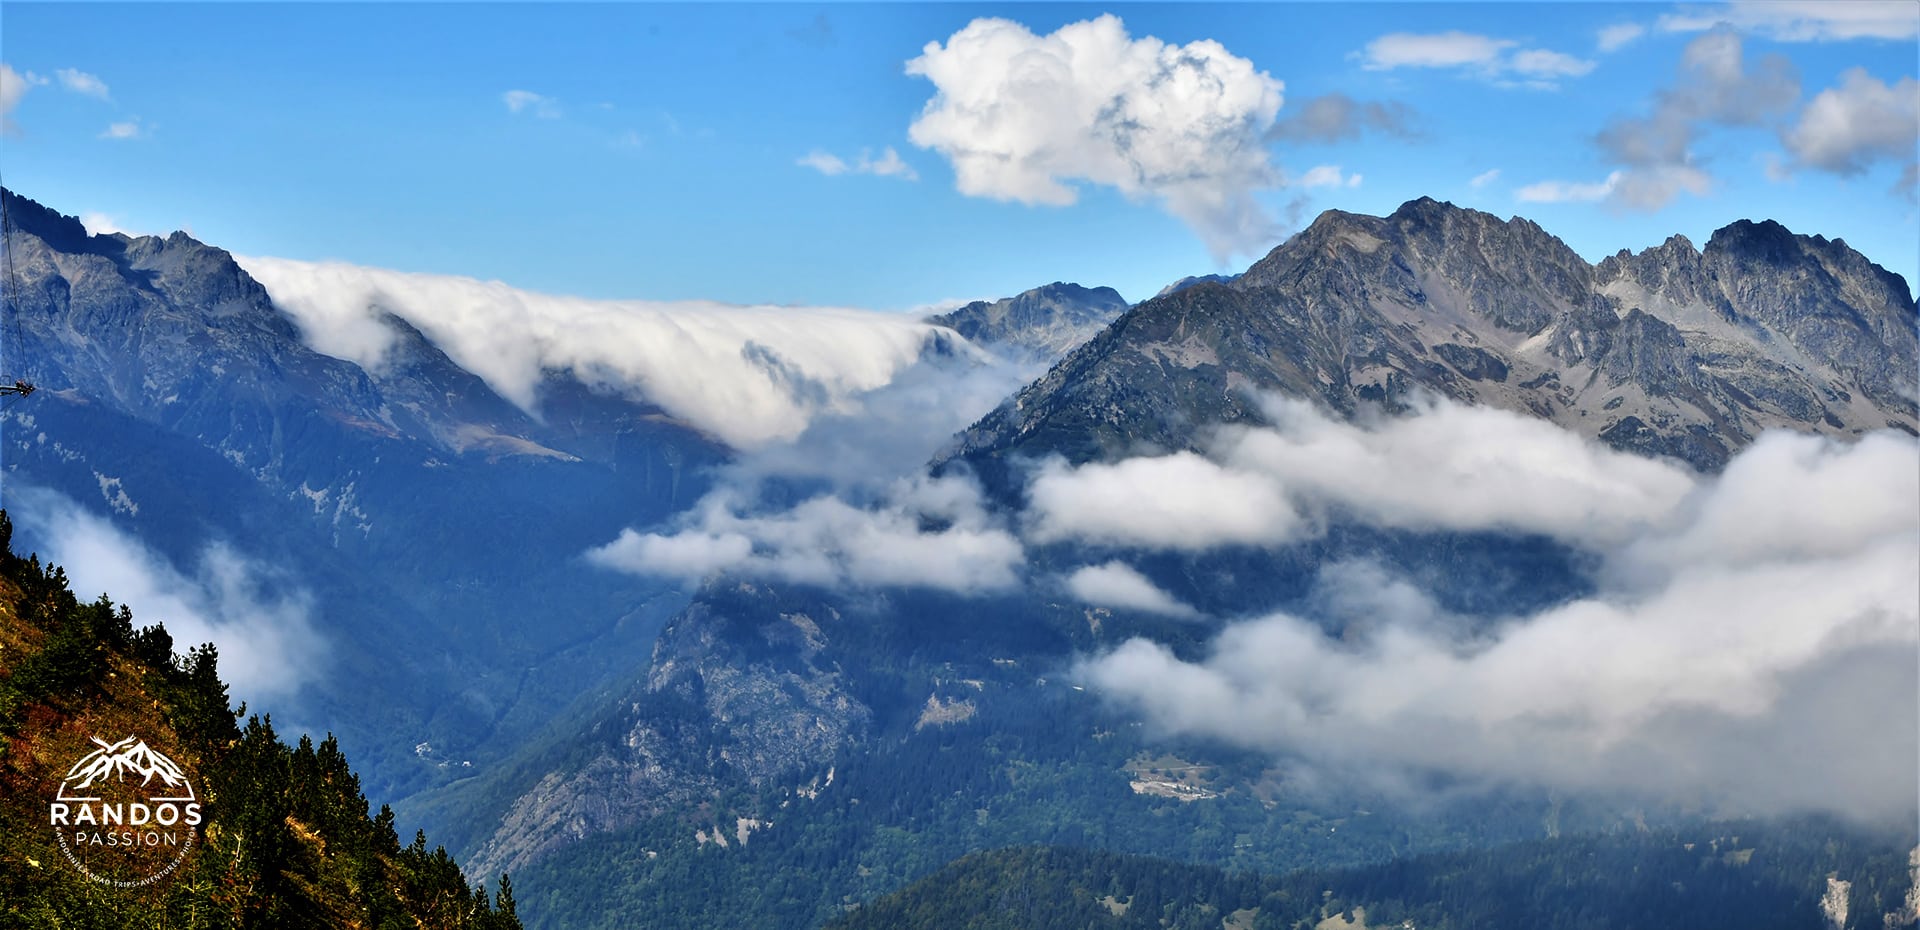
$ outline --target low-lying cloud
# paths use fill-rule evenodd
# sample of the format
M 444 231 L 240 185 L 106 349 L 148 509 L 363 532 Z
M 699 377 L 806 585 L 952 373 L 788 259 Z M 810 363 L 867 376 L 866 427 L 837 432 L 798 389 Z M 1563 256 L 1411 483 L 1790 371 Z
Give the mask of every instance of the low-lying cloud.
M 1137 570 L 1123 562 L 1115 560 L 1102 564 L 1080 568 L 1064 579 L 1065 588 L 1076 599 L 1091 605 L 1139 611 L 1177 617 L 1197 617 L 1199 612 L 1157 586 Z
M 29 540 L 44 560 L 63 566 L 74 593 L 85 600 L 103 592 L 132 609 L 136 626 L 163 624 L 180 652 L 209 641 L 218 648 L 221 674 L 236 699 L 256 702 L 292 695 L 321 671 L 328 648 L 312 623 L 310 594 L 288 583 L 281 573 L 217 542 L 206 547 L 190 571 L 183 571 L 109 522 L 54 491 L 9 485 L 10 512 L 18 524 L 23 543 Z
M 1547 535 L 1583 547 L 1614 544 L 1675 509 L 1694 484 L 1685 468 L 1603 448 L 1542 420 L 1500 410 L 1432 399 L 1415 415 L 1355 423 L 1333 420 L 1305 402 L 1275 398 L 1264 405 L 1273 426 L 1221 428 L 1205 446 L 1206 455 L 1190 452 L 1071 467 L 1056 460 L 1043 464 L 1030 486 L 1029 534 L 1039 542 L 1073 540 L 1092 544 L 1199 551 L 1223 546 L 1285 544 L 1315 535 L 1334 519 L 1350 519 L 1381 527 L 1414 530 L 1499 531 Z
M 623 531 L 617 539 L 588 553 L 588 559 L 601 566 L 638 574 L 679 578 L 694 584 L 723 572 L 830 587 L 924 587 L 966 594 L 1002 591 L 1018 586 L 1026 557 L 1021 541 L 989 515 L 977 486 L 963 477 L 900 479 L 877 502 L 861 507 L 831 495 L 817 496 L 791 508 L 759 513 L 731 487 L 709 495 L 668 532 Z
M 550 371 L 569 371 L 583 383 L 653 403 L 737 448 L 753 448 L 800 435 L 817 415 L 856 411 L 857 396 L 885 385 L 920 359 L 937 329 L 896 315 L 837 308 L 743 306 L 697 301 L 593 300 L 536 293 L 472 278 L 393 271 L 340 263 L 235 257 L 299 326 L 313 349 L 379 372 L 400 339 L 388 315 L 413 325 L 453 360 L 513 403 L 537 414 L 540 385 Z
M 1045 371 L 1045 361 L 1020 356 L 1006 357 L 956 344 L 954 353 L 934 353 L 897 373 L 887 384 L 849 399 L 841 408 L 815 414 L 796 437 L 770 442 L 740 455 L 725 468 L 721 480 L 753 495 L 760 482 L 775 478 L 819 480 L 838 490 L 867 496 L 895 480 L 921 471 L 927 462 L 956 435 Z
M 1029 536 L 1040 542 L 1074 541 L 1102 545 L 1198 550 L 1228 545 L 1278 543 L 1300 535 L 1304 522 L 1281 491 L 1262 476 L 1236 470 L 1189 451 L 1170 455 L 1069 467 L 1057 460 L 1044 464 L 1029 487 Z
M 1245 621 L 1225 627 L 1204 658 L 1189 662 L 1142 638 L 1083 661 L 1077 672 L 1091 687 L 1163 728 L 1265 749 L 1303 764 L 1388 782 L 1411 772 L 1625 795 L 1700 807 L 1713 813 L 1823 811 L 1881 824 L 1911 822 L 1920 785 L 1920 719 L 1912 697 L 1920 683 L 1920 444 L 1905 436 L 1876 433 L 1853 444 L 1784 432 L 1765 435 L 1717 477 L 1687 480 L 1676 498 L 1668 475 L 1618 476 L 1586 471 L 1593 464 L 1624 465 L 1598 450 L 1568 458 L 1566 443 L 1520 442 L 1482 448 L 1519 459 L 1511 468 L 1486 460 L 1487 488 L 1511 482 L 1520 507 L 1428 475 L 1430 460 L 1388 457 L 1393 473 L 1368 473 L 1369 451 L 1353 480 L 1373 482 L 1380 512 L 1415 512 L 1457 523 L 1501 524 L 1548 515 L 1534 525 L 1571 535 L 1585 513 L 1597 530 L 1586 543 L 1602 560 L 1592 595 L 1470 633 L 1416 588 L 1370 564 L 1329 566 L 1307 611 Z M 1326 472 L 1347 474 L 1346 456 L 1334 455 Z M 1408 510 L 1422 493 L 1434 499 Z

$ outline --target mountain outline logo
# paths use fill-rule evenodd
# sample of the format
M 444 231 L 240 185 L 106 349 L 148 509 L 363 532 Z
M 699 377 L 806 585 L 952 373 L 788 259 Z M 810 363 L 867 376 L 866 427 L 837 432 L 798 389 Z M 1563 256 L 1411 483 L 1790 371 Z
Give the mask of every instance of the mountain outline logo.
M 127 888 L 147 885 L 174 872 L 188 856 L 204 818 L 204 808 L 181 764 L 137 736 L 131 734 L 111 744 L 95 735 L 89 738 L 94 747 L 68 768 L 49 805 L 49 821 L 67 861 L 93 882 Z
M 187 802 L 196 800 L 191 785 L 178 765 L 169 757 L 150 748 L 145 741 L 130 735 L 121 741 L 109 744 L 97 737 L 89 738 L 99 748 L 74 764 L 61 783 L 56 799 L 64 801 L 99 801 L 99 797 L 80 797 L 67 794 L 69 784 L 76 790 L 86 790 L 98 781 L 111 775 L 123 775 L 129 771 L 142 776 L 141 786 L 146 788 L 157 775 L 166 787 L 184 789 L 185 797 L 153 799 Z

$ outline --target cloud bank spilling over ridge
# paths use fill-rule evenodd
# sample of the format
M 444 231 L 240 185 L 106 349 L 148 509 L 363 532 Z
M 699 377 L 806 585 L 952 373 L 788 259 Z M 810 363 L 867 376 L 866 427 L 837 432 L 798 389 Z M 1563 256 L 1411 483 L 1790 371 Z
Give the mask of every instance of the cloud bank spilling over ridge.
M 1114 188 L 1130 198 L 1155 200 L 1199 235 L 1217 259 L 1263 252 L 1279 239 L 1279 226 L 1254 194 L 1282 184 L 1263 142 L 1282 104 L 1284 84 L 1211 39 L 1173 46 L 1154 37 L 1132 38 L 1119 18 L 1109 14 L 1038 36 L 1017 22 L 978 18 L 943 42 L 930 43 L 906 65 L 907 73 L 928 79 L 937 91 L 910 128 L 911 141 L 950 159 L 960 193 L 1033 205 L 1063 206 L 1077 201 L 1076 182 Z
M 104 592 L 132 609 L 136 627 L 163 623 L 179 653 L 210 641 L 218 648 L 221 675 L 238 698 L 256 701 L 292 695 L 322 672 L 328 647 L 311 622 L 310 596 L 303 590 L 286 586 L 279 572 L 218 543 L 205 548 L 192 575 L 185 574 L 108 521 L 53 491 L 9 484 L 11 514 L 42 557 L 65 568 L 72 590 L 84 600 Z
M 1080 663 L 1077 673 L 1094 689 L 1168 731 L 1204 735 L 1275 752 L 1300 764 L 1386 781 L 1408 773 L 1431 773 L 1568 790 L 1599 790 L 1699 806 L 1715 813 L 1825 811 L 1883 825 L 1912 819 L 1920 782 L 1920 718 L 1912 699 L 1920 680 L 1920 444 L 1905 436 L 1875 433 L 1850 446 L 1799 434 L 1769 433 L 1714 478 L 1692 480 L 1669 506 L 1619 514 L 1604 486 L 1561 482 L 1556 529 L 1576 533 L 1575 513 L 1615 517 L 1586 544 L 1605 561 L 1595 594 L 1466 636 L 1419 590 L 1370 566 L 1334 565 L 1323 572 L 1318 604 L 1347 630 L 1338 640 L 1304 616 L 1277 614 L 1228 626 L 1201 660 L 1183 661 L 1162 646 L 1140 638 Z M 1397 472 L 1370 476 L 1413 482 L 1410 490 L 1389 492 L 1385 508 L 1404 511 L 1416 495 L 1448 496 L 1447 483 L 1423 481 L 1417 461 L 1386 460 Z M 1426 514 L 1483 511 L 1475 523 L 1502 523 L 1504 502 L 1470 495 L 1418 506 Z M 1525 468 L 1541 475 L 1567 463 L 1537 456 Z M 1545 502 L 1522 485 L 1516 497 Z
M 548 370 L 569 371 L 588 385 L 643 399 L 740 449 L 795 438 L 820 414 L 856 411 L 860 395 L 888 384 L 918 360 L 937 328 L 901 316 L 849 309 L 729 305 L 721 303 L 594 300 L 542 294 L 471 278 L 402 272 L 353 265 L 235 256 L 301 328 L 307 343 L 317 351 L 379 371 L 400 337 L 387 321 L 389 313 L 416 327 L 454 362 L 486 381 L 496 392 L 530 412 L 537 412 L 539 388 Z

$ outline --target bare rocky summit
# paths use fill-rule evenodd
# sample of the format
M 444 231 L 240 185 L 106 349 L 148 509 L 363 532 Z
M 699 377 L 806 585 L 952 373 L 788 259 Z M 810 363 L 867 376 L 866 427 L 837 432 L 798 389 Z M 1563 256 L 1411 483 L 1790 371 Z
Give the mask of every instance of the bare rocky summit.
M 1105 327 L 1128 308 L 1125 299 L 1111 287 L 1087 288 L 1077 284 L 1057 282 L 994 301 L 976 301 L 944 314 L 928 317 L 927 322 L 952 328 L 971 341 L 1049 361 L 1060 358 Z
M 1198 425 L 1259 419 L 1255 390 L 1307 397 L 1348 416 L 1368 405 L 1400 410 L 1420 391 L 1536 415 L 1625 450 L 1680 459 L 1699 469 L 1715 470 L 1764 429 L 1781 426 L 1845 437 L 1885 427 L 1916 431 L 1916 307 L 1904 282 L 1838 241 L 1792 234 L 1777 223 L 1740 221 L 1717 231 L 1703 250 L 1679 236 L 1637 254 L 1623 252 L 1592 266 L 1529 219 L 1506 219 L 1422 198 L 1383 218 L 1329 211 L 1230 283 L 1194 285 L 1143 303 L 963 435 L 954 456 L 977 461 L 1008 454 L 1062 454 L 1074 461 L 1191 445 Z

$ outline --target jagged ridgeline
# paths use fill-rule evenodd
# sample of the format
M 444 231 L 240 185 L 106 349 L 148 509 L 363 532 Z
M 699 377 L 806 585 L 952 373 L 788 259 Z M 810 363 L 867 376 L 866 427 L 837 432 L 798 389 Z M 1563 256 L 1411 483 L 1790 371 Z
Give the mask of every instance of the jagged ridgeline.
M 162 626 L 136 627 L 131 611 L 106 597 L 84 603 L 69 589 L 63 569 L 12 554 L 12 522 L 0 510 L 0 927 L 421 927 L 502 930 L 519 927 L 509 881 L 503 875 L 495 895 L 469 883 L 444 848 L 429 848 L 423 833 L 402 845 L 390 809 L 371 816 L 357 777 L 331 737 L 317 746 L 306 736 L 293 748 L 280 741 L 269 721 L 232 710 L 211 644 L 179 654 Z M 72 865 L 49 823 L 49 805 L 74 759 L 71 749 L 96 735 L 110 741 L 132 733 L 163 751 L 196 782 L 206 819 L 179 867 L 160 881 L 127 889 L 95 881 Z

